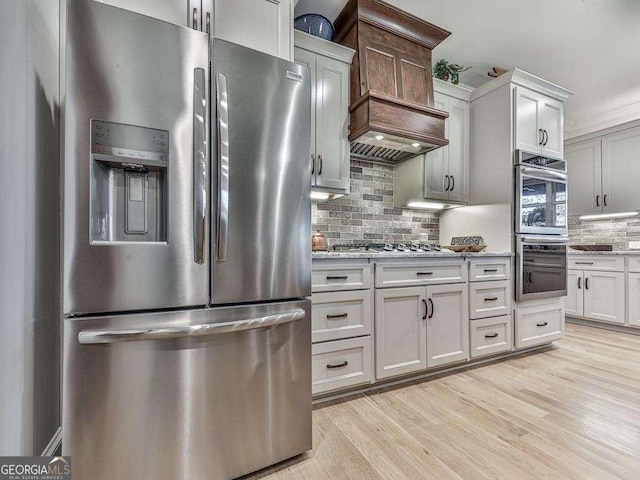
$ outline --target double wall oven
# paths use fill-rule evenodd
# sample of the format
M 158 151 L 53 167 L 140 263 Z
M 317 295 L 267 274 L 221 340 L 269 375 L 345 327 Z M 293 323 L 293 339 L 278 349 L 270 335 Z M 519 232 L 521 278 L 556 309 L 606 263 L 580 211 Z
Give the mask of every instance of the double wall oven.
M 522 301 L 565 296 L 567 292 L 567 251 L 568 247 L 567 224 L 567 184 L 566 161 L 548 158 L 518 150 L 515 154 L 515 212 L 516 276 L 516 301 Z

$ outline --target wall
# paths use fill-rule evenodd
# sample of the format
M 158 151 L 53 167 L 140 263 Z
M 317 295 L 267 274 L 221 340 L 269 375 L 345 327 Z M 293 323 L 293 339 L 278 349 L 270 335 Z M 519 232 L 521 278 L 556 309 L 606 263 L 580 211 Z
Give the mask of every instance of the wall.
M 625 219 L 614 219 L 594 221 L 582 221 L 576 218 L 569 218 L 569 235 L 571 244 L 613 244 L 613 250 L 629 250 L 628 242 L 633 241 L 640 241 L 640 217 Z
M 21 0 L 0 2 L 0 167 L 0 376 L 0 455 L 39 455 L 60 424 L 59 389 L 59 336 L 60 314 L 59 291 L 59 132 L 59 0 Z
M 314 202 L 312 206 L 312 225 L 313 231 L 319 230 L 326 234 L 330 246 L 339 243 L 370 242 L 374 243 L 387 242 L 401 242 L 405 243 L 418 238 L 419 233 L 428 233 L 430 242 L 435 243 L 439 242 L 439 214 L 433 211 L 421 210 L 395 209 L 393 205 L 393 167 L 356 160 L 351 160 L 351 195 L 325 202 Z

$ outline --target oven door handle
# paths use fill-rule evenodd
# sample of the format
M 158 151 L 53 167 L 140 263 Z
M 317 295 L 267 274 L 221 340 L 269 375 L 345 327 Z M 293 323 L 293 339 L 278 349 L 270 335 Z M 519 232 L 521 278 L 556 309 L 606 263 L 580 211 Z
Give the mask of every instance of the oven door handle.
M 565 173 L 549 170 L 545 170 L 536 168 L 526 167 L 521 167 L 521 174 L 537 178 L 548 180 L 556 180 L 567 181 L 569 176 Z
M 550 235 L 548 236 L 528 236 L 522 237 L 522 243 L 525 244 L 569 244 L 569 237 L 555 237 Z

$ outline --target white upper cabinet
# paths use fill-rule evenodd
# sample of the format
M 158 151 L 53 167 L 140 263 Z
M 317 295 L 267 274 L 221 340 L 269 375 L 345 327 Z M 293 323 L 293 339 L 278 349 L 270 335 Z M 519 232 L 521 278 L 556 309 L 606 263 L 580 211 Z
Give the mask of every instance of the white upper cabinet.
M 212 32 L 215 37 L 251 48 L 293 62 L 293 18 L 294 4 L 293 0 L 215 0 L 215 12 Z
M 617 132 L 600 136 L 593 139 L 572 144 L 566 147 L 566 155 L 569 183 L 569 216 L 590 214 L 623 212 L 640 208 L 640 196 L 637 192 L 640 175 L 640 125 Z
M 425 187 L 424 198 L 449 201 L 459 203 L 468 202 L 468 188 L 467 183 L 469 156 L 469 140 L 470 106 L 468 101 L 446 95 L 435 91 L 435 108 L 443 110 L 449 113 L 449 117 L 445 121 L 445 136 L 449 140 L 449 144 L 426 154 L 425 159 Z
M 567 146 L 566 151 L 567 171 L 569 180 L 568 189 L 568 207 L 570 216 L 602 213 L 602 185 L 601 140 L 593 140 L 573 145 Z
M 564 154 L 563 141 L 563 103 L 539 93 L 517 85 L 514 89 L 515 101 L 515 148 L 518 149 L 552 158 L 562 158 Z
M 312 90 L 311 161 L 313 162 L 312 177 L 312 185 L 320 189 L 336 193 L 350 193 L 350 157 L 348 136 L 349 116 L 349 81 L 350 65 L 355 51 L 346 47 L 297 31 L 295 31 L 295 62 L 311 68 Z
M 417 156 L 395 166 L 394 171 L 394 204 L 398 207 L 405 207 L 408 203 L 429 200 L 435 200 L 460 204 L 465 204 L 469 202 L 470 146 L 470 102 L 471 90 L 434 79 L 434 108 L 448 112 L 449 116 L 445 121 L 445 136 L 449 141 L 448 145 L 434 150 L 424 155 Z
M 640 127 L 631 129 L 615 134 L 602 137 L 602 205 L 605 212 L 618 212 L 636 209 L 640 207 L 640 196 L 638 192 L 638 180 L 640 176 Z
M 248 47 L 293 62 L 293 20 L 294 0 L 99 0 L 106 4 L 112 5 L 183 26 L 196 29 L 213 35 L 218 38 Z

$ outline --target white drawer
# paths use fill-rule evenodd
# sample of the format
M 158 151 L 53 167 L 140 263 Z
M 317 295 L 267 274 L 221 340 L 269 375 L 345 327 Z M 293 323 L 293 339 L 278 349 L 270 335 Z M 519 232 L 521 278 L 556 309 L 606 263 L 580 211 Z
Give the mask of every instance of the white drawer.
M 515 346 L 519 349 L 547 343 L 562 338 L 564 335 L 565 320 L 564 307 L 562 303 L 555 303 L 557 304 L 515 308 Z
M 511 306 L 510 301 L 511 291 L 509 279 L 497 281 L 472 283 L 469 284 L 470 297 L 470 319 L 476 319 L 511 314 L 510 310 Z
M 367 289 L 371 288 L 371 264 L 365 264 L 323 265 L 318 265 L 314 264 L 312 271 L 312 292 L 319 292 L 349 290 L 363 289 Z
M 312 295 L 312 342 L 318 342 L 342 339 L 357 336 L 367 335 L 371 333 L 372 320 L 373 316 L 372 295 L 371 290 L 355 290 L 357 291 L 322 293 L 316 293 Z
M 469 260 L 469 281 L 472 282 L 499 280 L 505 280 L 510 278 L 510 274 L 511 258 L 484 258 L 482 259 L 473 259 Z
M 569 255 L 568 264 L 568 268 L 573 269 L 600 271 L 624 271 L 625 265 L 624 256 L 616 255 L 605 255 L 591 256 L 578 254 L 580 255 Z
M 372 381 L 373 361 L 370 336 L 349 339 L 312 345 L 312 391 L 314 395 L 326 392 L 333 391 L 362 384 L 367 384 Z
M 376 263 L 375 268 L 375 287 L 380 288 L 425 285 L 467 282 L 467 269 L 464 261 L 443 261 L 441 262 L 417 263 L 394 263 L 390 264 Z
M 631 256 L 627 257 L 628 259 L 628 271 L 631 272 L 636 273 L 640 273 L 640 255 L 636 256 Z
M 476 358 L 497 353 L 510 351 L 512 348 L 512 315 L 470 321 L 470 336 L 471 358 Z

